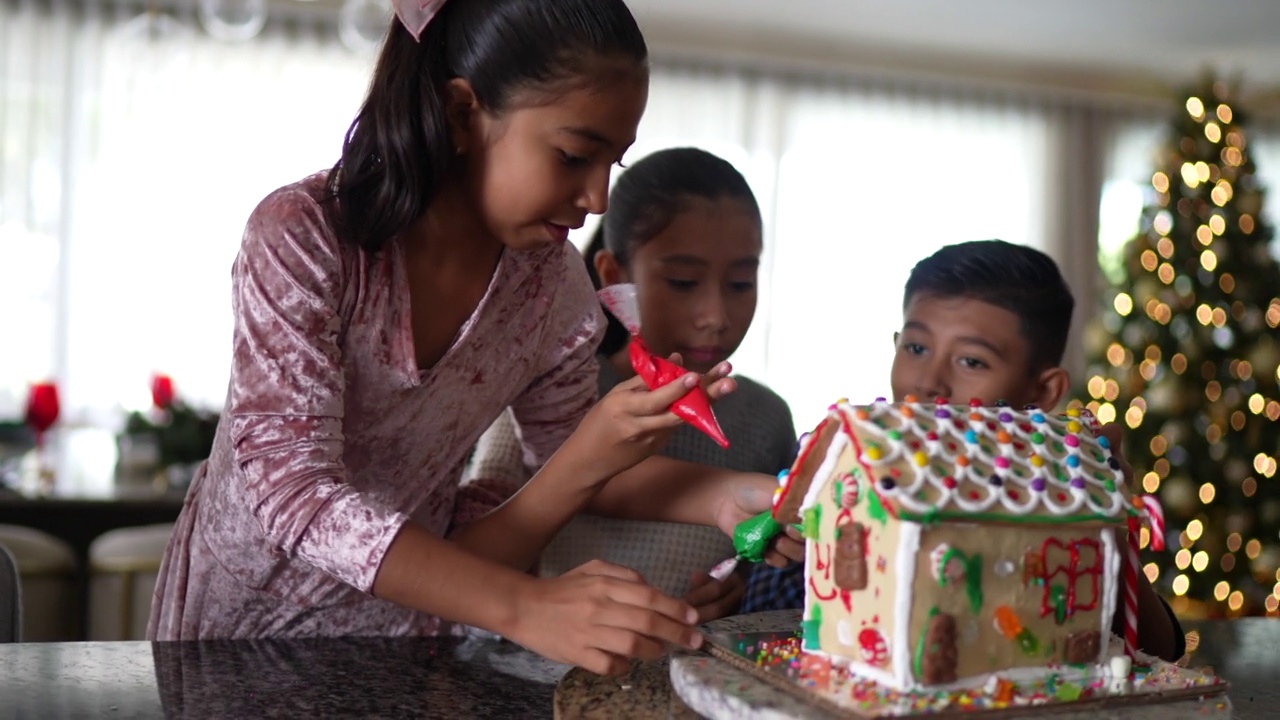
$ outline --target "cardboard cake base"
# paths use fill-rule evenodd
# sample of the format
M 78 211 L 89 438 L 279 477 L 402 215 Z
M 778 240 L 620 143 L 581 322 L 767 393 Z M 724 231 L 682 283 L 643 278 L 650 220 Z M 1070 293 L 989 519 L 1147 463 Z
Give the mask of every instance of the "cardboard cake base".
M 1231 707 L 1225 695 L 1229 684 L 1209 673 L 1180 667 L 1154 658 L 1142 658 L 1126 679 L 1068 671 L 1032 682 L 992 682 L 983 687 L 949 692 L 898 692 L 799 653 L 800 641 L 795 632 L 759 632 L 751 633 L 708 633 L 705 654 L 674 657 L 671 667 L 672 686 L 688 706 L 708 718 L 749 718 L 753 720 L 789 720 L 803 718 L 955 717 L 1005 718 L 1048 713 L 1075 713 L 1097 720 L 1114 710 L 1114 717 L 1172 720 L 1179 717 L 1230 717 Z M 1112 637 L 1113 651 L 1119 651 L 1121 640 Z

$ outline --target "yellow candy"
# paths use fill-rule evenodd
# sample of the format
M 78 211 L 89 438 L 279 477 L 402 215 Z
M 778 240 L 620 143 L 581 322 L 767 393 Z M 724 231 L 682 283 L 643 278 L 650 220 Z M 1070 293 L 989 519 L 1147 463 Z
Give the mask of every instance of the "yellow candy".
M 914 456 L 914 459 L 917 465 L 921 467 L 925 466 L 928 462 L 928 457 L 926 453 L 922 451 L 917 451 Z
M 881 458 L 882 454 L 879 448 L 873 445 L 866 448 L 865 453 L 869 460 L 878 460 Z
M 1078 408 L 1072 407 L 1067 409 L 1065 414 L 1069 417 L 1076 418 L 1080 416 L 1080 412 Z
M 1070 433 L 1078 433 L 1081 431 L 1082 427 L 1080 423 L 1073 420 L 1067 423 L 1067 431 Z
M 1034 454 L 1030 456 L 1029 460 L 1032 465 L 1036 467 L 1041 467 L 1044 463 L 1043 459 L 1038 455 Z

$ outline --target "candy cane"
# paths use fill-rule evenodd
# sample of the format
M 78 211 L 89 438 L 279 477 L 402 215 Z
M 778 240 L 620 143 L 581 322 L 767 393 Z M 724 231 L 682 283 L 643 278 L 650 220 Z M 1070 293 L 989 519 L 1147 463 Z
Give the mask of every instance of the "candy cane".
M 1142 516 L 1146 519 L 1151 535 L 1150 545 L 1152 550 L 1161 551 L 1165 549 L 1165 527 L 1164 514 L 1161 506 L 1155 496 L 1149 495 L 1140 496 L 1142 504 Z
M 1137 588 L 1139 557 L 1139 539 L 1140 519 L 1137 514 L 1129 514 L 1128 519 L 1128 529 L 1127 556 L 1125 565 L 1124 624 L 1124 641 L 1126 654 L 1131 658 L 1136 658 L 1137 642 Z

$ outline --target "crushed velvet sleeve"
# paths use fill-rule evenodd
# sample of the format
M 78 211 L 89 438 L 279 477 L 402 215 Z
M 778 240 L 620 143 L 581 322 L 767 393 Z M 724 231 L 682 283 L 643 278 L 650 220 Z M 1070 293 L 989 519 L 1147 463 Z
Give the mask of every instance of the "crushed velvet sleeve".
M 296 557 L 365 592 L 369 592 L 382 556 L 407 517 L 371 502 L 348 483 L 343 461 L 344 375 L 340 342 L 343 326 L 340 308 L 343 289 L 343 256 L 314 199 L 299 191 L 288 191 L 271 196 L 251 217 L 233 271 L 233 307 L 235 318 L 232 374 L 228 410 L 237 474 L 256 519 L 272 545 L 287 556 Z

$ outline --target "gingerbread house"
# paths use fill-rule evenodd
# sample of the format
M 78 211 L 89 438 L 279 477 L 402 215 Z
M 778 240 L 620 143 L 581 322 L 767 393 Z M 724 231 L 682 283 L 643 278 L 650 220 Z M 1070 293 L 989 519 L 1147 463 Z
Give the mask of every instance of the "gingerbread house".
M 862 407 L 838 402 L 819 426 L 803 438 L 796 462 L 781 478 L 773 509 L 775 520 L 801 525 L 806 539 L 806 597 L 802 628 L 804 650 L 847 665 L 850 671 L 896 689 L 955 688 L 984 684 L 994 675 L 1014 682 L 1070 669 L 1101 672 L 1110 655 L 1110 633 L 1125 547 L 1126 520 L 1134 510 L 1119 465 L 1079 411 L 1058 415 L 1030 409 L 951 404 L 943 399 L 933 403 L 879 401 Z

